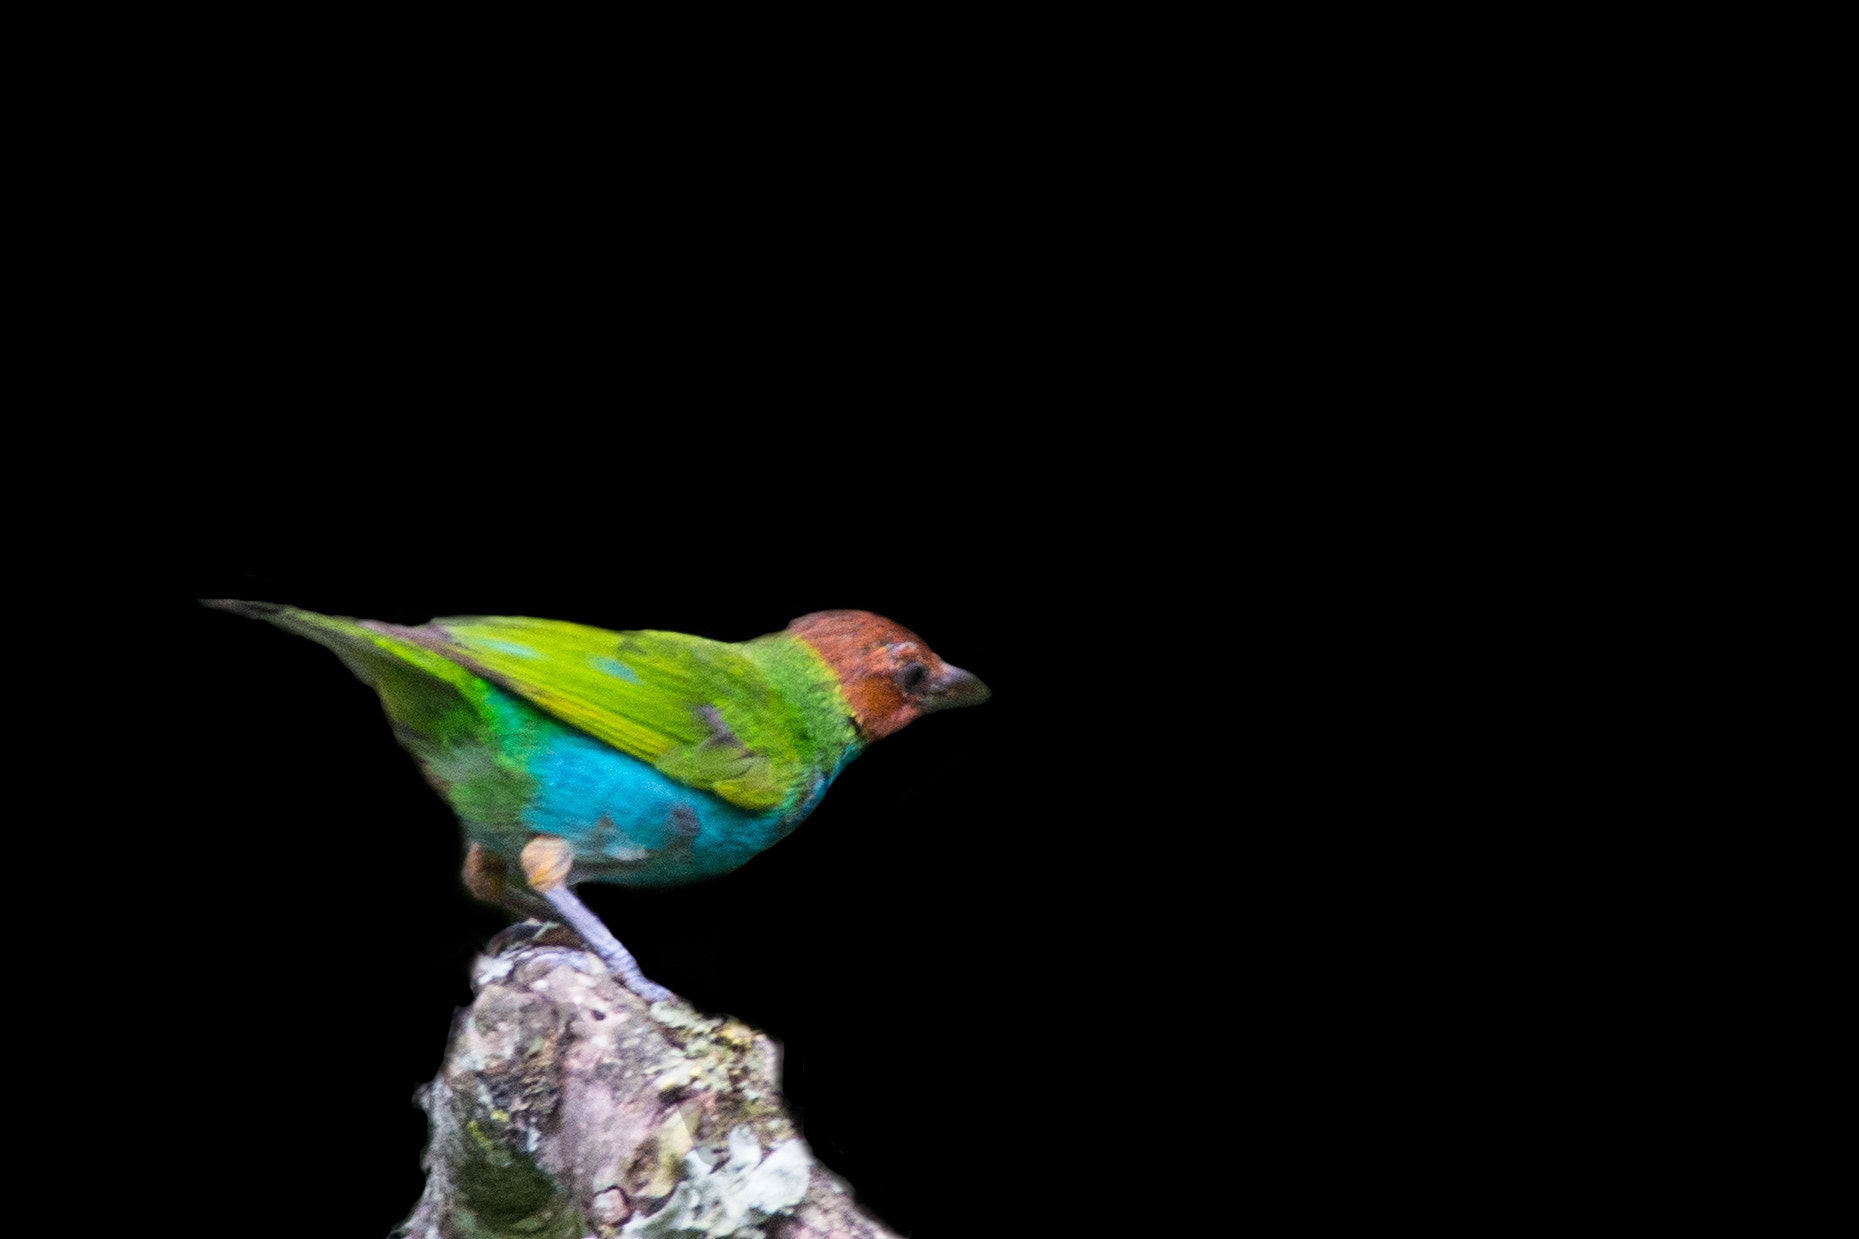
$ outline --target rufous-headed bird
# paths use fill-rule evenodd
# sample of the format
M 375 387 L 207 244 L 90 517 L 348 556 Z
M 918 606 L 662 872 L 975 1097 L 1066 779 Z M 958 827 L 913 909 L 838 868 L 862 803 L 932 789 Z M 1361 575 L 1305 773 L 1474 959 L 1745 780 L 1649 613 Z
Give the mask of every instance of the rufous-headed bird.
M 727 873 L 782 838 L 813 810 L 837 774 L 866 747 L 932 711 L 986 701 L 990 692 L 976 676 L 944 662 L 913 633 L 883 617 L 857 610 L 823 611 L 797 618 L 783 631 L 736 644 L 662 631 L 615 632 L 562 621 L 515 617 L 458 617 L 409 626 L 332 616 L 275 604 L 209 599 L 206 605 L 260 618 L 325 645 L 380 696 L 397 738 L 460 817 L 466 833 L 465 884 L 479 898 L 568 922 L 628 987 L 650 1001 L 668 997 L 569 887 L 577 881 L 663 886 Z

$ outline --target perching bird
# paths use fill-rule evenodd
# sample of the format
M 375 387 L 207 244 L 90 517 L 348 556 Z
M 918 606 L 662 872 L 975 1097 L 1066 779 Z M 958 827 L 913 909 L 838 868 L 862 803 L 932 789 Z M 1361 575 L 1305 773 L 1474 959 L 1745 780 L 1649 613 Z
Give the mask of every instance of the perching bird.
M 516 617 L 458 617 L 410 627 L 254 602 L 209 599 L 206 605 L 260 618 L 325 645 L 380 696 L 397 738 L 463 822 L 468 842 L 464 882 L 476 897 L 546 916 L 535 895 L 579 933 L 628 987 L 652 1001 L 670 994 L 643 976 L 630 954 L 568 887 L 583 879 L 630 885 L 668 885 L 727 873 L 779 840 L 812 811 L 843 766 L 867 746 L 934 710 L 985 702 L 990 692 L 974 675 L 943 662 L 914 634 L 881 616 L 850 610 L 817 612 L 794 620 L 785 631 L 734 644 L 660 631 L 616 632 L 560 621 Z

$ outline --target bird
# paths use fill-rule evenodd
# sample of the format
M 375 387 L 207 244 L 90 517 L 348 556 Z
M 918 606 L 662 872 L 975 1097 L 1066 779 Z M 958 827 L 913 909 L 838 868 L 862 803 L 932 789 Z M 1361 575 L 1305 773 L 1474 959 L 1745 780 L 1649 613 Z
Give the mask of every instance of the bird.
M 614 631 L 558 620 L 510 616 L 443 617 L 415 626 L 329 615 L 282 604 L 203 598 L 205 606 L 263 620 L 326 646 L 379 696 L 396 738 L 460 819 L 466 840 L 463 880 L 472 895 L 528 916 L 566 922 L 627 987 L 650 1002 L 672 997 L 669 990 L 646 978 L 632 955 L 571 889 L 578 881 L 664 887 L 729 873 L 787 835 L 812 812 L 845 765 L 871 745 L 930 712 L 986 702 L 991 692 L 977 676 L 943 661 L 914 633 L 889 619 L 860 610 L 827 610 L 800 616 L 783 629 L 739 644 L 656 630 Z

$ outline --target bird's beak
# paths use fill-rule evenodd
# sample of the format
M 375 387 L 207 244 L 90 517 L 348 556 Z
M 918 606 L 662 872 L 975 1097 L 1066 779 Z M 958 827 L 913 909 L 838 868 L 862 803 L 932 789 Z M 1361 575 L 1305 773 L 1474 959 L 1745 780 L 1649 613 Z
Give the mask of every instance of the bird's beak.
M 942 672 L 932 681 L 929 692 L 922 696 L 919 709 L 925 713 L 942 709 L 976 705 L 988 700 L 992 693 L 979 678 L 959 668 L 944 663 Z

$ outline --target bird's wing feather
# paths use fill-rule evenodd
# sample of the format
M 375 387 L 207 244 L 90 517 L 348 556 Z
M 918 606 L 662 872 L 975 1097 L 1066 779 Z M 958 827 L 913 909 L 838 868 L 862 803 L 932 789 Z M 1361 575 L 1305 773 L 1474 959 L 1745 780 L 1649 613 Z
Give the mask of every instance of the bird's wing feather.
M 747 647 L 661 631 L 616 632 L 561 621 L 516 617 L 463 617 L 435 620 L 419 629 L 404 630 L 410 637 L 543 710 L 688 785 L 709 791 L 752 811 L 774 808 L 805 782 L 794 707 L 777 692 Z

